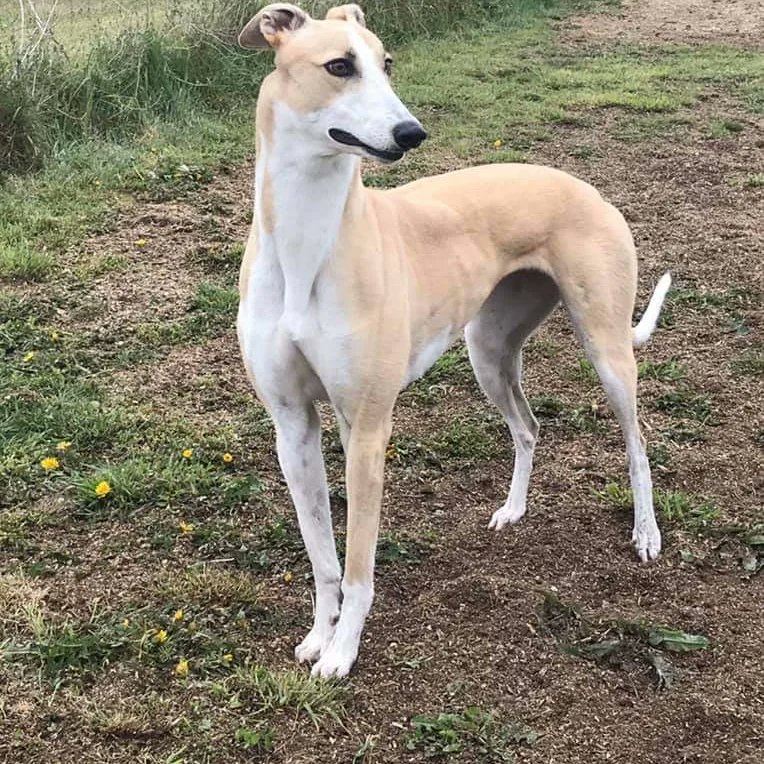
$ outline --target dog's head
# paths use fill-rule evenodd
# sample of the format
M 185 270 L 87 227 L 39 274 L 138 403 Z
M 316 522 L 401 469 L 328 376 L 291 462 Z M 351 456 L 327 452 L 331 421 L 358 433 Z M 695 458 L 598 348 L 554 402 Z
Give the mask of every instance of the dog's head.
M 289 112 L 289 129 L 297 133 L 294 139 L 311 142 L 322 155 L 349 153 L 372 157 L 384 162 L 396 161 L 426 138 L 426 133 L 392 89 L 390 82 L 392 59 L 378 38 L 366 28 L 364 14 L 359 6 L 352 4 L 331 8 L 323 20 L 314 19 L 298 7 L 285 3 L 275 3 L 265 7 L 251 19 L 239 35 L 239 44 L 246 49 L 275 49 L 275 83 L 269 83 L 268 96 Z

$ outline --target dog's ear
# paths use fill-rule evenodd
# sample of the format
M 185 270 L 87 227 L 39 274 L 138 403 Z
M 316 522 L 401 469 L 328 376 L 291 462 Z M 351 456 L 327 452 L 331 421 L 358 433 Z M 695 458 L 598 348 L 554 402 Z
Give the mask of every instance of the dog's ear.
M 356 4 L 346 4 L 329 9 L 326 15 L 326 19 L 332 19 L 350 21 L 354 21 L 361 26 L 366 27 L 365 17 L 361 8 Z
M 282 43 L 284 39 L 305 25 L 311 18 L 306 12 L 294 5 L 287 3 L 273 3 L 264 7 L 248 22 L 239 35 L 238 42 L 241 47 L 249 49 L 259 49 L 276 48 Z

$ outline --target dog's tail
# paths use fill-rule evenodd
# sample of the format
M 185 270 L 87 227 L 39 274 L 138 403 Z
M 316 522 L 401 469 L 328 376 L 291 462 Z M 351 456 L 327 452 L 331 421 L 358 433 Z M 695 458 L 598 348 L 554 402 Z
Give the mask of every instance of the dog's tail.
M 633 346 L 638 347 L 646 343 L 655 329 L 664 300 L 672 282 L 670 273 L 666 272 L 662 276 L 654 290 L 647 307 L 640 321 L 632 330 Z

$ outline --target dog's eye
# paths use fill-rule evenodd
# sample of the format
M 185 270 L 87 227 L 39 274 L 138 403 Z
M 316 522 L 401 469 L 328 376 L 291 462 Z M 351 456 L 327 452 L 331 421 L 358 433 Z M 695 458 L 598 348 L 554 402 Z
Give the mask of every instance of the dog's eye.
M 329 74 L 338 77 L 346 78 L 352 76 L 355 72 L 355 67 L 352 61 L 346 58 L 339 58 L 330 61 L 325 64 L 324 67 Z
M 392 58 L 386 58 L 384 62 L 384 69 L 386 76 L 390 76 L 392 72 L 392 68 L 393 62 Z

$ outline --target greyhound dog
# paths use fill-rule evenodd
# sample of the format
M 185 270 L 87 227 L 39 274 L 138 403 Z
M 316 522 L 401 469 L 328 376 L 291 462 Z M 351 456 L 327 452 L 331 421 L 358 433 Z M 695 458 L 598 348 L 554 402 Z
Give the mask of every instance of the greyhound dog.
M 314 625 L 295 651 L 297 660 L 313 662 L 314 676 L 346 676 L 356 659 L 363 626 L 373 601 L 373 579 L 383 486 L 383 470 L 397 393 L 423 374 L 464 330 L 470 360 L 483 391 L 505 416 L 515 448 L 514 471 L 507 500 L 492 516 L 489 527 L 498 529 L 523 517 L 538 426 L 521 387 L 521 352 L 524 342 L 561 300 L 599 377 L 625 436 L 634 502 L 633 542 L 642 561 L 658 556 L 662 539 L 654 516 L 650 470 L 637 418 L 634 346 L 645 342 L 652 332 L 671 280 L 668 273 L 661 278 L 637 327 L 630 326 L 638 277 L 634 244 L 624 217 L 587 183 L 548 167 L 514 164 L 480 166 L 422 179 L 385 192 L 364 188 L 360 172 L 361 157 L 392 163 L 426 139 L 426 132 L 393 91 L 389 79 L 392 61 L 379 39 L 366 28 L 363 11 L 355 4 L 333 8 L 319 21 L 291 3 L 266 5 L 242 30 L 238 43 L 248 49 L 275 49 L 275 69 L 262 82 L 257 105 L 254 219 L 241 268 L 238 337 L 247 373 L 275 425 L 278 458 L 296 509 L 316 586 Z M 333 534 L 316 400 L 329 400 L 336 414 L 345 455 L 348 504 L 345 567 L 342 575 Z

